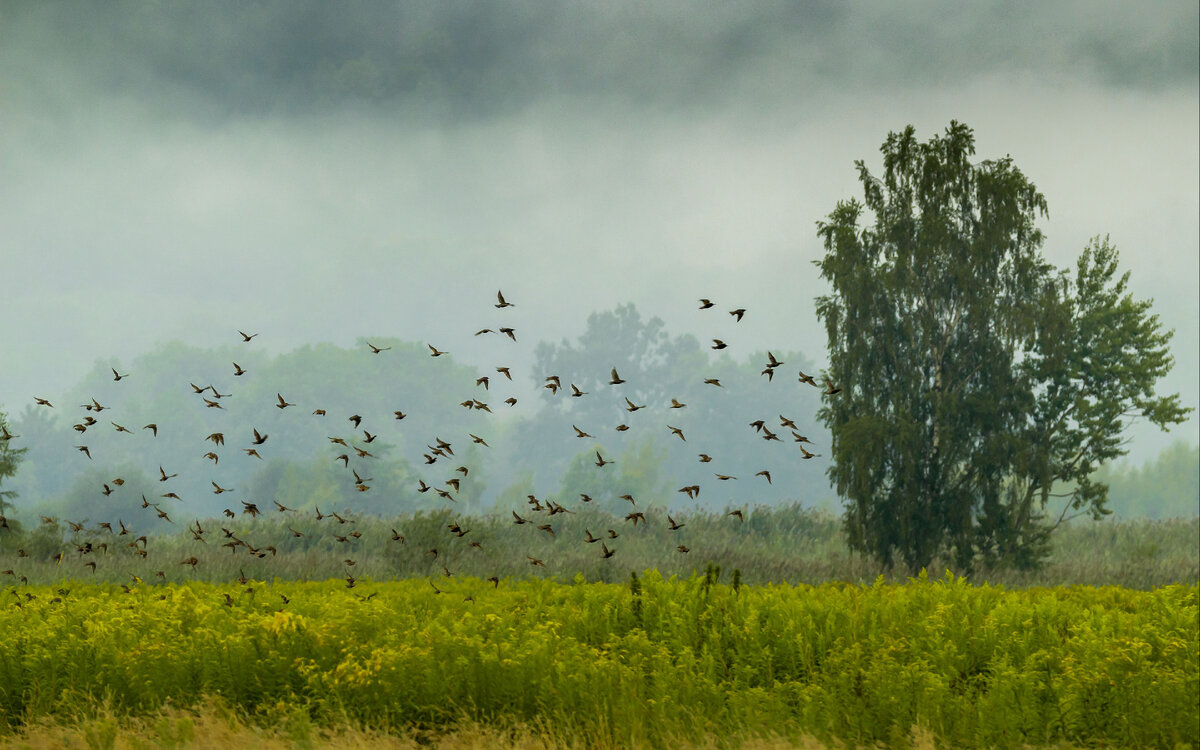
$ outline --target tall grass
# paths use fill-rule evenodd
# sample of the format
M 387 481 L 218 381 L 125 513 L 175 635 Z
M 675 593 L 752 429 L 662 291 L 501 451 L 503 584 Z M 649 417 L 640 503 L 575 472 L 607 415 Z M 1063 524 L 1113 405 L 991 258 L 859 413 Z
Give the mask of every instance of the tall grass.
M 241 713 L 271 724 L 306 716 L 319 726 L 362 726 L 389 731 L 444 731 L 466 721 L 497 728 L 532 727 L 553 741 L 591 746 L 666 746 L 752 736 L 906 746 L 916 726 L 953 747 L 1017 747 L 1061 742 L 1146 747 L 1200 744 L 1200 592 L 1194 584 L 1140 592 L 1113 587 L 1006 590 L 947 577 L 898 585 L 747 586 L 718 583 L 713 575 L 674 580 L 651 570 L 624 584 L 488 581 L 460 576 L 432 585 L 426 580 L 304 583 L 251 581 L 236 585 L 194 582 L 178 585 L 27 587 L 0 610 L 0 717 L 14 727 L 48 717 L 68 718 L 102 704 L 118 714 L 144 715 L 218 696 Z
M 144 559 L 127 545 L 136 535 L 117 536 L 85 525 L 85 532 L 72 533 L 65 523 L 39 524 L 22 532 L 0 532 L 0 574 L 0 583 L 46 583 L 73 579 L 131 583 L 135 577 L 150 581 L 230 581 L 244 575 L 260 579 L 319 580 L 351 574 L 378 580 L 451 576 L 548 577 L 563 581 L 624 581 L 631 570 L 657 569 L 668 575 L 688 576 L 714 565 L 731 575 L 736 568 L 746 584 L 847 582 L 904 581 L 907 573 L 885 569 L 847 550 L 838 519 L 831 514 L 792 507 L 745 509 L 745 523 L 721 513 L 697 512 L 676 515 L 682 529 L 670 531 L 664 511 L 645 510 L 646 524 L 585 507 L 559 515 L 524 513 L 533 523 L 517 525 L 509 513 L 480 516 L 460 515 L 448 509 L 388 517 L 344 515 L 348 523 L 329 518 L 319 522 L 310 514 L 272 512 L 256 520 L 245 517 L 201 520 L 203 542 L 186 531 L 148 537 Z M 1038 571 L 1003 569 L 973 571 L 969 580 L 1015 587 L 1065 585 L 1116 585 L 1144 590 L 1174 583 L 1200 583 L 1200 519 L 1166 521 L 1077 522 L 1060 529 L 1046 565 Z M 610 559 L 601 558 L 600 545 L 584 543 L 586 529 L 616 551 Z M 228 547 L 223 528 L 262 552 L 262 558 L 250 554 L 247 546 Z M 936 560 L 929 569 L 963 571 Z M 448 530 L 453 522 L 468 532 L 461 538 Z M 554 537 L 536 528 L 549 521 Z M 191 557 L 200 560 L 194 568 L 180 562 Z M 544 561 L 544 567 L 530 565 L 529 556 Z M 405 542 L 393 540 L 393 529 L 404 536 Z M 607 529 L 618 531 L 619 538 L 608 539 Z

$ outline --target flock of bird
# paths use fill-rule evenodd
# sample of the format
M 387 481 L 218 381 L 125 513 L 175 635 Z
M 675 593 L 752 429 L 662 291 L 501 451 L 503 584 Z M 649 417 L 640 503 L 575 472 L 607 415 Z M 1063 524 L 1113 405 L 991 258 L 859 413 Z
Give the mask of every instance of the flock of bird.
M 345 419 L 355 428 L 353 436 L 328 436 L 329 443 L 342 451 L 333 460 L 342 464 L 358 493 L 371 491 L 370 462 L 377 459 L 372 446 L 379 433 L 369 431 L 370 419 L 354 413 Z M 463 479 L 473 470 L 456 459 L 455 443 L 436 435 L 430 438 L 423 456 L 424 466 L 451 465 L 442 479 L 430 485 L 424 478 L 417 479 L 416 493 L 434 493 L 446 501 L 455 501 Z M 556 538 L 555 516 L 572 512 L 557 501 L 529 494 L 524 512 L 511 511 L 513 523 Z M 87 460 L 92 458 L 89 446 L 83 441 L 89 431 L 110 428 L 120 433 L 134 434 L 132 429 L 113 419 L 100 416 L 110 409 L 94 398 L 79 407 L 83 411 L 73 428 L 82 441 L 75 447 Z M 83 522 L 65 521 L 72 533 L 90 531 L 112 536 L 143 559 L 147 557 L 148 536 L 136 533 L 122 520 L 98 523 L 88 530 Z M 788 429 L 792 442 L 798 444 L 800 461 L 818 456 L 807 448 L 813 442 L 799 432 L 796 422 L 780 414 L 778 428 L 761 419 L 748 423 L 763 440 L 784 442 L 779 434 Z M 141 494 L 140 509 L 172 524 L 170 504 L 183 500 L 168 484 L 179 475 L 159 466 L 157 474 L 165 492 L 152 500 Z M 223 510 L 225 520 L 249 515 L 253 519 L 266 513 L 295 514 L 302 512 L 274 498 L 268 506 L 249 498 Z M 222 525 L 219 530 L 224 548 L 261 558 L 278 553 L 274 544 L 256 542 Z M 314 508 L 315 520 L 334 524 L 334 540 L 350 546 L 363 535 L 354 528 L 350 516 Z M 617 554 L 620 532 L 611 528 L 598 536 L 586 529 L 580 543 L 595 546 L 599 557 L 606 560 Z M 590 394 L 557 374 L 544 375 L 543 387 L 554 397 L 583 398 Z M 223 399 L 231 396 L 210 385 L 187 384 L 203 409 L 224 410 Z M 83 541 L 74 544 L 84 570 L 96 572 L 96 554 L 108 552 L 109 542 Z M 239 449 L 247 456 L 262 459 L 271 436 L 254 427 L 246 445 Z M 202 456 L 218 468 L 227 435 L 217 430 L 202 438 L 212 446 Z M 649 521 L 632 493 L 617 497 L 630 504 L 624 520 L 634 526 Z M 813 376 L 799 371 L 798 382 L 819 389 L 824 396 L 835 396 L 841 389 L 825 378 L 823 388 Z M 649 405 L 635 403 L 627 394 L 616 394 L 625 401 L 626 420 L 614 427 L 617 432 L 628 431 L 634 414 Z M 214 531 L 195 519 L 186 526 L 195 541 L 205 543 Z M 510 326 L 479 329 L 474 336 L 500 335 L 516 342 L 516 330 Z M 783 363 L 769 351 L 761 375 L 772 380 Z M 459 403 L 464 408 L 491 413 L 490 405 L 476 395 Z M 96 489 L 105 496 L 118 492 L 125 481 L 118 476 Z M 600 472 L 616 461 L 596 448 L 594 464 Z M 301 407 L 277 391 L 274 406 L 281 411 Z M 210 479 L 213 494 L 236 493 L 236 488 L 223 485 L 219 477 Z M 468 432 L 460 441 L 489 448 L 487 437 Z M 355 560 L 344 559 L 346 586 L 353 588 L 357 580 L 352 571 Z M 606 383 L 616 390 L 627 382 L 613 366 Z M 694 500 L 702 490 L 698 482 L 680 487 L 678 492 Z M 492 375 L 477 377 L 474 386 L 490 394 Z M 470 533 L 457 523 L 448 524 L 447 533 L 461 539 Z M 366 342 L 370 356 L 380 356 L 392 348 Z M 495 309 L 502 310 L 516 306 L 497 291 Z M 685 525 L 667 513 L 667 529 L 678 533 Z M 203 560 L 192 554 L 177 563 L 195 569 Z M 513 376 L 509 366 L 496 366 L 496 375 L 512 382 Z M 20 438 L 0 425 L 0 441 L 9 442 Z M 48 398 L 34 396 L 36 406 L 49 409 L 57 408 Z M 158 437 L 158 423 L 151 422 L 136 428 Z M 583 439 L 596 437 L 573 423 L 574 437 Z M 249 370 L 232 361 L 233 377 L 245 377 Z M 667 423 L 670 434 L 687 442 L 683 429 Z M 742 509 L 727 512 L 733 523 L 746 521 Z M 747 312 L 742 307 L 727 311 L 739 324 Z M 260 334 L 238 331 L 242 343 L 250 344 Z M 120 383 L 131 376 L 112 367 L 112 380 Z M 737 481 L 737 476 L 712 471 L 716 481 Z M 312 419 L 329 418 L 327 411 L 319 407 L 311 410 Z M 392 528 L 391 542 L 405 544 L 405 535 Z M 688 406 L 672 397 L 666 409 L 681 410 Z M 449 353 L 426 343 L 431 357 L 441 357 Z M 753 477 L 773 482 L 769 469 L 761 469 Z M 530 566 L 545 566 L 545 560 L 525 554 Z M 386 418 L 403 421 L 408 414 L 397 409 Z M 703 452 L 697 455 L 701 465 L 713 462 L 713 456 Z M 720 351 L 729 345 L 714 337 L 711 349 Z M 42 515 L 42 523 L 59 527 L 59 519 Z M 703 378 L 705 385 L 724 387 L 718 378 Z M 700 299 L 700 311 L 715 307 L 710 299 Z M 306 536 L 291 524 L 286 529 L 295 538 Z M 0 533 L 9 528 L 8 519 L 0 514 Z M 578 502 L 584 504 L 594 501 L 588 493 L 581 493 Z M 675 549 L 682 555 L 691 549 L 682 541 Z M 15 579 L 23 578 L 13 569 L 0 572 Z M 472 548 L 483 549 L 479 539 L 467 542 Z M 510 407 L 518 402 L 514 395 L 503 400 Z M 54 558 L 61 566 L 65 553 L 61 551 Z M 487 579 L 498 587 L 498 575 Z M 165 570 L 153 574 L 165 580 Z M 437 549 L 429 551 L 436 560 Z

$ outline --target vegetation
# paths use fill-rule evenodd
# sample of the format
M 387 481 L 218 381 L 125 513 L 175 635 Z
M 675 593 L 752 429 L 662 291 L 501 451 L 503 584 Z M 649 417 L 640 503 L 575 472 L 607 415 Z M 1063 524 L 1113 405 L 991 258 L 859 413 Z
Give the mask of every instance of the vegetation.
M 149 534 L 147 543 L 133 542 L 139 534 L 118 535 L 88 524 L 79 532 L 62 522 L 35 522 L 23 532 L 0 533 L 0 582 L 61 585 L 72 579 L 110 583 L 203 581 L 231 582 L 243 574 L 259 579 L 316 580 L 354 576 L 382 580 L 426 577 L 440 587 L 464 578 L 544 576 L 568 583 L 581 574 L 586 581 L 621 582 L 634 570 L 654 569 L 686 578 L 713 565 L 730 577 L 735 570 L 746 584 L 786 583 L 869 582 L 882 575 L 890 582 L 904 582 L 906 575 L 846 548 L 842 526 L 833 514 L 793 506 L 744 508 L 744 523 L 725 514 L 699 510 L 671 515 L 682 528 L 672 532 L 664 510 L 645 509 L 646 523 L 633 524 L 623 516 L 585 508 L 518 526 L 508 510 L 488 515 L 465 515 L 442 509 L 386 518 L 352 513 L 317 521 L 314 515 L 269 510 L 264 517 L 201 519 L 202 542 L 191 529 Z M 1136 589 L 1200 582 L 1200 518 L 1172 521 L 1077 521 L 1065 527 L 1054 539 L 1045 565 L 1037 571 L 976 568 L 969 580 L 1016 587 L 1067 585 L 1119 585 Z M 583 542 L 589 530 L 614 552 L 611 558 L 602 557 L 601 544 Z M 936 570 L 955 569 L 953 559 L 937 562 Z M 536 527 L 544 521 L 550 521 L 554 537 Z M 537 517 L 525 508 L 518 509 L 523 518 Z M 532 566 L 529 557 L 543 561 L 544 566 Z M 620 536 L 611 540 L 606 530 L 614 529 Z M 196 557 L 195 568 L 181 562 Z
M 847 537 L 852 546 L 890 564 L 895 558 L 914 571 L 944 553 L 964 569 L 978 563 L 1034 567 L 1046 553 L 1049 535 L 1072 515 L 1105 515 L 1106 486 L 1092 477 L 1097 468 L 1123 454 L 1122 431 L 1134 417 L 1165 427 L 1185 419 L 1178 395 L 1156 396 L 1154 383 L 1170 370 L 1169 331 L 1163 331 L 1149 301 L 1134 300 L 1126 290 L 1128 275 L 1117 276 L 1117 252 L 1106 240 L 1089 243 L 1072 274 L 1054 269 L 1039 255 L 1043 237 L 1035 221 L 1047 211 L 1045 198 L 1008 158 L 973 164 L 974 138 L 970 128 L 954 121 L 943 135 L 918 143 L 913 127 L 889 135 L 882 147 L 884 172 L 880 179 L 857 161 L 865 201 L 842 201 L 819 228 L 827 254 L 818 264 L 833 293 L 818 299 L 818 313 L 827 327 L 832 379 L 843 391 L 827 400 L 820 414 L 833 438 L 831 477 L 847 505 Z M 874 224 L 859 227 L 868 210 Z
M 1177 440 L 1158 456 L 1141 466 L 1119 465 L 1107 467 L 1098 474 L 1098 480 L 1109 485 L 1109 508 L 1120 518 L 1148 518 L 1155 519 L 1178 518 L 1193 518 L 1200 513 L 1200 447 Z
M 87 585 L 29 590 L 0 611 L 0 715 L 12 726 L 106 702 L 117 714 L 155 712 L 165 705 L 189 706 L 215 695 L 246 714 L 326 725 L 344 722 L 381 728 L 445 728 L 463 718 L 500 727 L 536 725 L 552 739 L 574 739 L 588 745 L 666 745 L 712 737 L 813 735 L 825 741 L 904 744 L 915 725 L 954 747 L 1018 747 L 1059 742 L 1166 747 L 1199 743 L 1198 587 L 1178 585 L 1144 593 L 1115 588 L 1012 591 L 973 587 L 951 576 L 901 585 L 746 586 L 718 584 L 710 575 L 670 581 L 651 571 L 627 584 L 600 584 L 461 580 L 440 593 L 425 581 L 292 583 L 249 581 L 243 585 Z
M 3 487 L 4 480 L 12 478 L 16 473 L 23 455 L 27 452 L 27 448 L 16 448 L 11 445 L 12 437 L 7 418 L 3 411 L 0 411 L 0 487 Z M 16 491 L 9 489 L 0 489 L 0 516 L 7 514 L 13 506 L 12 502 L 17 495 Z

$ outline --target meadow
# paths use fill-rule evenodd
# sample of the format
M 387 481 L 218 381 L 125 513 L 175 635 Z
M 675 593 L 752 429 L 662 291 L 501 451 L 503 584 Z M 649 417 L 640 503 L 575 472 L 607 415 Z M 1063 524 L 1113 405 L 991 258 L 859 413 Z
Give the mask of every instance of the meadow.
M 975 570 L 967 577 L 885 570 L 847 551 L 836 517 L 796 506 L 746 509 L 745 521 L 701 510 L 674 516 L 682 528 L 672 533 L 662 511 L 648 510 L 644 525 L 586 507 L 555 518 L 555 536 L 512 521 L 511 514 L 467 515 L 433 510 L 389 518 L 347 515 L 346 523 L 294 513 L 200 521 L 210 542 L 182 529 L 129 546 L 129 536 L 42 522 L 0 534 L 0 575 L 10 582 L 0 597 L 0 746 L 23 747 L 539 747 L 1194 747 L 1200 743 L 1197 520 L 1074 523 L 1061 530 L 1041 570 Z M 620 530 L 611 559 L 580 538 L 611 527 Z M 273 541 L 274 554 L 252 555 L 245 545 L 219 546 L 222 525 L 258 550 Z
M 69 588 L 27 587 L 0 611 L 0 715 L 10 729 L 47 719 L 71 721 L 99 704 L 119 716 L 139 716 L 218 699 L 233 711 L 271 727 L 353 726 L 388 731 L 432 731 L 477 725 L 503 730 L 532 726 L 552 741 L 594 747 L 672 747 L 678 744 L 768 738 L 906 746 L 918 729 L 953 747 L 1024 747 L 1056 744 L 1168 747 L 1200 744 L 1197 586 L 1170 586 L 1144 592 L 1114 587 L 1007 589 L 923 576 L 905 584 L 747 585 L 717 583 L 714 575 L 666 579 L 652 570 L 623 584 L 469 580 L 443 591 L 423 579 L 378 583 L 367 581 L 205 583 L 122 585 L 73 583 Z

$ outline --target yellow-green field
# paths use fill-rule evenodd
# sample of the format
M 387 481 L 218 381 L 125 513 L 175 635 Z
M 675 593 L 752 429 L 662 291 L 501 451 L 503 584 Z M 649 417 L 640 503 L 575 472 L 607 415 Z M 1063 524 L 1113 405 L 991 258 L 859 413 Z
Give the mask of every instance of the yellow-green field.
M 0 715 L 12 735 L 45 722 L 100 727 L 96 746 L 113 746 L 116 719 L 143 717 L 147 731 L 195 733 L 195 718 L 169 718 L 181 708 L 217 704 L 243 723 L 312 737 L 341 728 L 409 737 L 459 731 L 507 733 L 519 747 L 529 732 L 549 744 L 586 747 L 660 746 L 798 742 L 906 745 L 923 736 L 954 747 L 1019 747 L 1057 744 L 1156 747 L 1200 745 L 1200 658 L 1197 585 L 1145 590 L 1082 587 L 1019 590 L 972 586 L 959 579 L 917 580 L 904 585 L 730 586 L 704 579 L 665 580 L 651 571 L 629 584 L 602 584 L 464 579 L 296 583 L 97 585 L 77 583 L 10 590 L 0 612 Z

